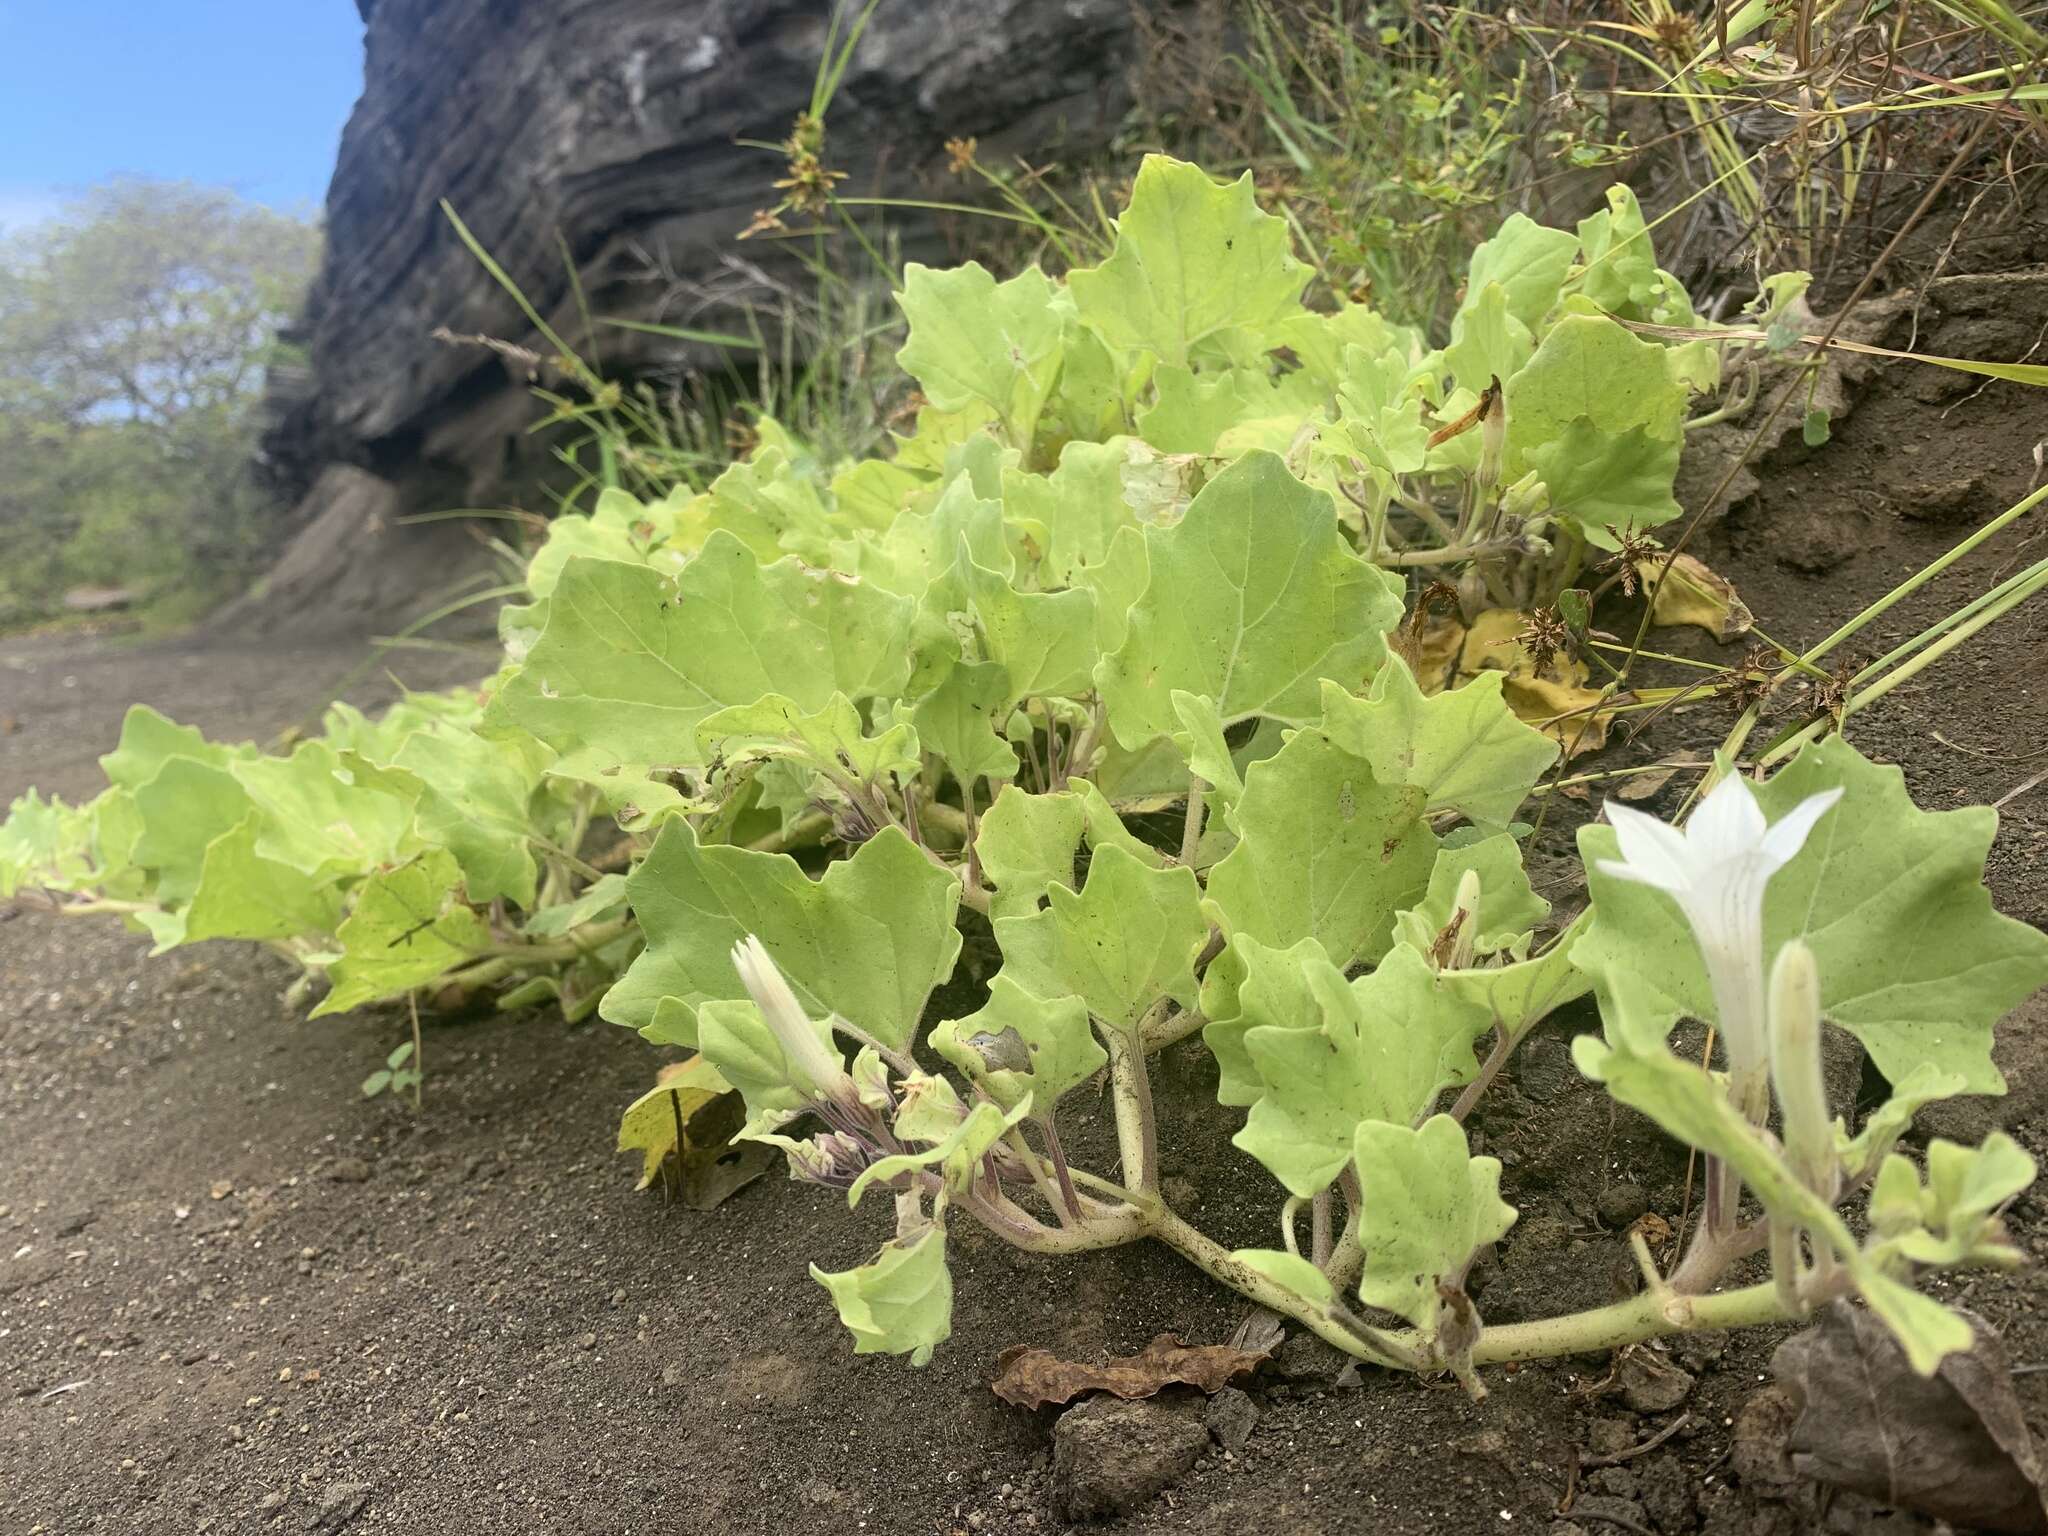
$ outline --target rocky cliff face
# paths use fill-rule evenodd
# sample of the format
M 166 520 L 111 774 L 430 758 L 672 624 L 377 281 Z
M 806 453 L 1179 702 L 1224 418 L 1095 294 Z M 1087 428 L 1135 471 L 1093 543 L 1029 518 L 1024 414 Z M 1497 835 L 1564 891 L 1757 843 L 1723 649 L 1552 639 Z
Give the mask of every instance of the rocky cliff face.
M 328 203 L 328 253 L 301 329 L 311 368 L 277 384 L 266 457 L 322 559 L 288 558 L 240 622 L 383 622 L 418 601 L 470 547 L 450 525 L 407 533 L 394 520 L 408 512 L 487 503 L 514 488 L 536 461 L 525 429 L 536 415 L 523 371 L 483 349 L 435 341 L 436 329 L 538 344 L 516 303 L 481 271 L 438 208 L 445 198 L 534 303 L 565 334 L 581 336 L 564 250 L 594 314 L 725 330 L 793 271 L 792 259 L 763 242 L 733 243 L 755 209 L 771 203 L 779 158 L 738 140 L 780 140 L 809 98 L 831 11 L 825 0 L 361 0 L 366 29 L 366 89 L 346 129 Z M 986 152 L 1100 144 L 1124 110 L 1134 0 L 880 0 L 831 108 L 829 161 L 854 177 L 841 190 L 932 196 L 950 135 L 978 135 Z M 612 329 L 599 338 L 606 372 L 618 375 L 680 365 L 679 344 Z M 936 253 L 937 227 L 917 218 L 897 224 L 907 255 Z

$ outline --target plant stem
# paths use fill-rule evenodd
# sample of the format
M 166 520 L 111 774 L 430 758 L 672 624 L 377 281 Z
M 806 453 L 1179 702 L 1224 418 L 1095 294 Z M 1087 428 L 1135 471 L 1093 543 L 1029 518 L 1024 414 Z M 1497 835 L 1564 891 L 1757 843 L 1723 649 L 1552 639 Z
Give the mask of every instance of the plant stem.
M 1158 1020 L 1148 1019 L 1142 1027 L 1143 1047 L 1148 1054 L 1160 1051 L 1203 1029 L 1209 1021 L 1197 1010 L 1177 1010 Z
M 1497 1023 L 1495 1029 L 1495 1043 L 1474 1079 L 1465 1088 L 1448 1112 L 1452 1118 L 1463 1123 L 1511 1057 L 1520 1037 Z
M 1517 552 L 1525 548 L 1521 539 L 1487 539 L 1433 549 L 1379 553 L 1375 562 L 1381 566 L 1404 567 L 1452 564 L 1496 554 Z
M 1004 1197 L 972 1193 L 960 1202 L 985 1226 L 1021 1250 L 1040 1253 L 1070 1254 L 1124 1245 L 1143 1236 L 1147 1229 L 1145 1209 L 1135 1206 L 1099 1209 L 1070 1227 L 1048 1228 Z
M 1695 1296 L 1646 1290 L 1629 1299 L 1600 1308 L 1553 1318 L 1487 1328 L 1472 1352 L 1474 1365 L 1611 1351 L 1629 1344 L 1682 1331 L 1744 1327 L 1794 1318 L 1803 1313 L 1785 1308 L 1773 1282 L 1767 1281 L 1729 1292 Z
M 1204 795 L 1208 785 L 1200 775 L 1193 775 L 1190 780 L 1185 811 L 1179 860 L 1184 867 L 1192 868 L 1198 853 L 1204 817 Z
M 2044 485 L 1980 528 L 1904 582 L 1878 599 L 1802 655 L 1799 661 L 1809 667 L 1891 608 L 1989 539 L 2048 499 L 2048 485 Z
M 1916 675 L 2048 585 L 2048 562 L 2043 562 L 2043 568 L 2033 579 L 1982 610 L 1968 622 L 1955 627 L 1915 655 L 1853 695 L 1843 706 L 1842 715 L 1844 721 Z M 1757 759 L 1760 767 L 1782 760 L 1806 742 L 1822 734 L 1829 720 L 1824 716 L 1773 742 Z
M 1019 1129 L 1014 1127 L 1006 1133 L 1004 1140 L 1024 1163 L 1040 1196 L 1055 1214 L 1062 1228 L 1072 1227 L 1075 1212 L 1062 1197 L 1045 1171 L 1044 1162 L 1030 1147 Z
M 1055 1123 L 1055 1109 L 1050 1107 L 1036 1117 L 1049 1155 L 1063 1199 L 1071 1211 L 1077 1216 L 1081 1213 L 1081 1207 L 1072 1172 L 1068 1165 Z
M 1157 1131 L 1142 1039 L 1144 1020 L 1133 1030 L 1105 1026 L 1102 1035 L 1110 1058 L 1112 1095 L 1124 1181 L 1143 1196 L 1156 1196 L 1158 1189 Z
M 1209 1275 L 1271 1311 L 1296 1319 L 1339 1350 L 1374 1363 L 1412 1371 L 1424 1369 L 1424 1362 L 1409 1344 L 1323 1306 L 1254 1270 L 1165 1207 L 1155 1205 L 1147 1215 L 1147 1231 Z

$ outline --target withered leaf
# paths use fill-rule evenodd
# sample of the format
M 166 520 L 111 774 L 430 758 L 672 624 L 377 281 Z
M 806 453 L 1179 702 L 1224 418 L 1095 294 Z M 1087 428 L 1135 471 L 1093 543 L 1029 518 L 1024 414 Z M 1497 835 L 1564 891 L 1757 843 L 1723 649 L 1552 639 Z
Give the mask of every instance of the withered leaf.
M 1640 802 L 1655 797 L 1681 769 L 1704 768 L 1707 763 L 1697 754 L 1686 750 L 1646 771 L 1632 774 L 1620 781 L 1613 792 L 1624 802 Z
M 1188 1346 L 1176 1335 L 1164 1332 L 1153 1339 L 1140 1354 L 1093 1365 L 1064 1361 L 1041 1347 L 1014 1346 L 999 1355 L 992 1390 L 1002 1400 L 1024 1408 L 1066 1403 L 1087 1392 L 1104 1391 L 1125 1399 L 1150 1398 L 1168 1385 L 1185 1384 L 1211 1394 L 1268 1359 L 1268 1352 L 1239 1350 L 1226 1345 Z
M 1969 1351 L 1948 1355 L 1931 1379 L 1915 1374 L 1890 1331 L 1870 1313 L 1836 1301 L 1817 1325 L 1783 1343 L 1773 1356 L 1773 1371 L 1800 1413 L 1788 1439 L 1794 1468 L 1802 1474 L 1970 1529 L 2017 1533 L 2048 1532 L 2048 1506 L 2042 1498 L 2042 1468 L 2014 1392 L 2003 1346 L 1986 1321 L 1966 1313 L 1976 1339 Z
M 622 1115 L 617 1149 L 642 1153 L 642 1172 L 637 1188 L 646 1189 L 671 1168 L 680 1202 L 692 1209 L 709 1210 L 765 1171 L 774 1161 L 773 1149 L 754 1143 L 734 1143 L 731 1138 L 742 1126 L 746 1115 L 741 1100 L 706 1058 L 695 1056 L 660 1069 L 656 1088 L 636 1100 Z
M 1646 585 L 1654 587 L 1652 618 L 1657 625 L 1692 625 L 1705 630 L 1726 644 L 1752 628 L 1753 616 L 1730 582 L 1692 555 L 1680 553 L 1665 572 L 1666 556 L 1660 553 L 1637 563 L 1638 574 Z

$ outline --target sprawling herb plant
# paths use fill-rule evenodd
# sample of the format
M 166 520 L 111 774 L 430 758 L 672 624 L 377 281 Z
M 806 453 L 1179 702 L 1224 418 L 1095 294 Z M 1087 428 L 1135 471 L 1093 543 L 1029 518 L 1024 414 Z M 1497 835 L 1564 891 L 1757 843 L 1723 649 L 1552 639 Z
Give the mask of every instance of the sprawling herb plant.
M 1755 786 L 1727 767 L 1682 834 L 1627 811 L 1582 833 L 1593 907 L 1559 934 L 1521 867 L 1518 812 L 1571 733 L 1539 695 L 1511 702 L 1499 664 L 1452 689 L 1403 623 L 1405 567 L 1450 567 L 1470 618 L 1557 592 L 1597 547 L 1668 520 L 1688 394 L 1717 375 L 1712 343 L 1644 340 L 1626 322 L 1699 330 L 1625 189 L 1572 233 L 1513 218 L 1480 250 L 1444 346 L 1361 307 L 1310 313 L 1283 223 L 1192 167 L 1154 158 L 1141 171 L 1110 257 L 1066 279 L 911 268 L 901 297 L 925 407 L 891 458 L 828 468 L 777 427 L 706 492 L 646 504 L 616 491 L 555 524 L 504 624 L 508 663 L 480 692 L 411 699 L 375 722 L 342 708 L 286 758 L 215 745 L 138 708 L 89 806 L 23 800 L 0 833 L 0 892 L 31 883 L 125 915 L 167 945 L 220 935 L 270 940 L 330 986 L 320 1012 L 446 989 L 553 995 L 700 1057 L 745 1098 L 748 1137 L 783 1148 L 797 1178 L 893 1201 L 894 1233 L 867 1266 L 819 1276 L 862 1350 L 928 1355 L 949 1331 L 948 1226 L 969 1218 L 1023 1248 L 1068 1253 L 1151 1238 L 1364 1360 L 1466 1380 L 1485 1362 L 1601 1348 L 1671 1330 L 1791 1317 L 1832 1296 L 1861 1293 L 1925 1370 L 1969 1338 L 1966 1324 L 1910 1286 L 1920 1269 L 2013 1261 L 1996 1214 L 2035 1170 L 2010 1139 L 1930 1147 L 1925 1175 L 1894 1148 L 1919 1105 L 1999 1088 L 1991 1026 L 2048 975 L 2048 938 L 1994 913 L 1979 880 L 1994 813 L 1916 810 L 1897 774 L 1828 739 Z M 1573 1317 L 1487 1328 L 1462 1282 L 1475 1256 L 1513 1223 L 1495 1159 L 1472 1155 L 1462 1121 L 1537 1022 L 1590 990 L 1606 1028 L 1577 1042 L 1580 1068 L 1709 1159 L 1704 1221 L 1668 1276 L 1637 1238 L 1643 1292 Z M 1235 1141 L 1279 1182 L 1277 1248 L 1226 1252 L 1163 1198 L 1151 1060 L 1197 1033 L 1220 1067 L 1219 1097 L 1248 1111 Z M 1895 1093 L 1852 1137 L 1825 1101 L 1819 1054 L 1826 1027 L 1857 1036 Z M 1111 1085 L 1119 1160 L 1093 1172 L 1065 1156 L 1061 1101 L 1102 1074 Z M 987 923 L 1001 962 L 970 1008 L 923 1026 L 962 949 L 961 922 Z M 1667 1044 L 1681 1017 L 1717 1027 L 1727 1070 L 1717 1074 Z M 622 829 L 625 876 L 585 862 L 594 819 Z M 1717 1291 L 1732 1267 L 1762 1250 L 1770 1278 Z

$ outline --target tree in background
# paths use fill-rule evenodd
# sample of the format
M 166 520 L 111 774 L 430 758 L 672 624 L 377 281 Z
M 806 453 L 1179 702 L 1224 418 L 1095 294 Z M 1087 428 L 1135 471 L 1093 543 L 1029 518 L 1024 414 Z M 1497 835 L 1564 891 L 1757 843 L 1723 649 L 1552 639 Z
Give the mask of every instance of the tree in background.
M 0 548 L 0 628 L 32 621 L 57 611 L 67 587 L 126 586 L 171 613 L 191 613 L 246 578 L 265 547 L 274 510 L 250 474 L 265 367 L 280 358 L 278 331 L 294 314 L 318 263 L 318 227 L 217 190 L 180 183 L 125 180 L 94 188 L 45 224 L 0 239 Z

